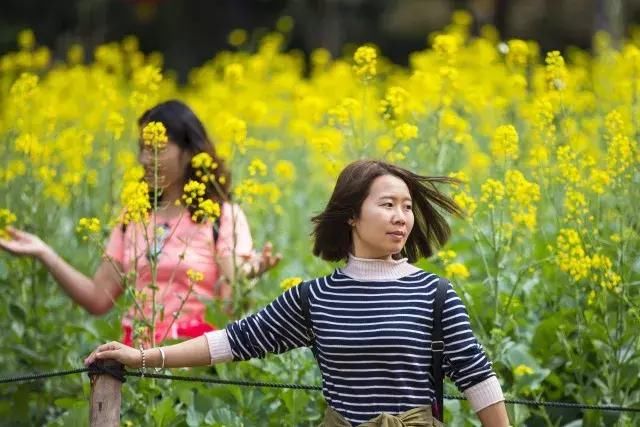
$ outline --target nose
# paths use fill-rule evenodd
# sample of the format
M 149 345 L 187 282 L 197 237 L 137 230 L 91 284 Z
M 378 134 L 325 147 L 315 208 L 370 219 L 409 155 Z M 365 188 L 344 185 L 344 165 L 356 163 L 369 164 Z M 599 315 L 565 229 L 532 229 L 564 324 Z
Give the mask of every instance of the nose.
M 141 165 L 145 167 L 150 165 L 151 156 L 148 150 L 142 149 L 141 149 L 138 154 L 138 161 Z
M 406 224 L 406 220 L 405 213 L 402 209 L 395 209 L 392 218 L 392 223 L 396 225 L 404 225 Z

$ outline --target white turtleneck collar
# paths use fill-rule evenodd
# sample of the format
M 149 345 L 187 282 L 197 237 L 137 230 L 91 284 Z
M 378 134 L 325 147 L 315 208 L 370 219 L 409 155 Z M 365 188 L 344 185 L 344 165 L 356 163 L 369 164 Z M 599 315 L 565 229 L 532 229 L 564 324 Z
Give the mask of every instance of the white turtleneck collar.
M 420 270 L 420 269 L 408 263 L 407 257 L 397 260 L 383 260 L 377 259 L 359 258 L 349 254 L 348 262 L 340 271 L 344 274 L 356 280 L 379 281 L 395 280 L 412 274 Z

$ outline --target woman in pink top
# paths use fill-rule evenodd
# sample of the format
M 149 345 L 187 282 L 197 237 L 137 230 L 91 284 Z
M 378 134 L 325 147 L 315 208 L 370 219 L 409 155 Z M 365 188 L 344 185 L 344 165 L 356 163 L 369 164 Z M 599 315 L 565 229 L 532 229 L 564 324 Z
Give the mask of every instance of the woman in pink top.
M 272 256 L 270 244 L 265 245 L 260 255 L 253 253 L 251 236 L 246 217 L 240 208 L 229 201 L 230 176 L 209 139 L 201 122 L 189 107 L 178 101 L 172 100 L 160 104 L 145 112 L 137 121 L 141 130 L 148 122 L 161 122 L 166 128 L 168 143 L 158 152 L 157 167 L 158 209 L 151 213 L 148 226 L 138 223 L 120 225 L 113 229 L 106 248 L 106 258 L 100 265 L 92 278 L 87 277 L 65 261 L 50 247 L 37 236 L 17 229 L 10 229 L 11 240 L 0 240 L 0 247 L 14 254 L 33 256 L 43 263 L 66 293 L 89 312 L 98 316 L 108 312 L 124 290 L 123 277 L 134 277 L 137 294 L 136 303 L 123 318 L 124 340 L 131 344 L 135 319 L 148 322 L 155 317 L 155 343 L 167 339 L 195 337 L 214 328 L 204 321 L 205 305 L 203 301 L 213 298 L 227 299 L 230 295 L 229 281 L 233 280 L 235 270 L 252 278 L 263 273 L 277 264 L 279 256 Z M 215 222 L 193 222 L 191 208 L 175 205 L 183 193 L 183 187 L 191 179 L 196 180 L 196 172 L 191 163 L 192 158 L 199 153 L 207 153 L 218 166 L 212 171 L 217 185 L 207 184 L 205 197 L 219 203 L 222 212 Z M 138 160 L 145 170 L 145 178 L 150 188 L 154 188 L 154 166 L 153 151 L 141 142 Z M 155 247 L 157 263 L 155 305 L 153 301 L 151 261 L 155 255 L 150 252 Z M 187 273 L 190 269 L 203 273 L 204 279 L 195 283 L 189 280 Z M 148 245 L 145 236 L 153 236 L 154 223 L 156 230 L 156 244 Z M 156 316 L 151 315 L 156 306 Z

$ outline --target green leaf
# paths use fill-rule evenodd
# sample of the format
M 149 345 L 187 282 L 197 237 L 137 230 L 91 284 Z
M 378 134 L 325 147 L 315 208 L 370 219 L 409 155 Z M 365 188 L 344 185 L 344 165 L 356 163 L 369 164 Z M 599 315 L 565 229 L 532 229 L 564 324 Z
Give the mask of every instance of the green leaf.
M 196 410 L 194 406 L 189 406 L 188 410 L 187 411 L 186 422 L 189 427 L 197 427 L 203 424 L 204 418 L 203 414 L 202 414 Z
M 17 320 L 22 322 L 23 324 L 26 320 L 26 313 L 24 309 L 19 305 L 15 303 L 11 303 L 9 306 L 9 311 L 12 317 Z
M 177 414 L 173 406 L 173 396 L 169 396 L 162 399 L 153 409 L 153 418 L 155 422 L 156 426 L 165 426 L 175 419 Z

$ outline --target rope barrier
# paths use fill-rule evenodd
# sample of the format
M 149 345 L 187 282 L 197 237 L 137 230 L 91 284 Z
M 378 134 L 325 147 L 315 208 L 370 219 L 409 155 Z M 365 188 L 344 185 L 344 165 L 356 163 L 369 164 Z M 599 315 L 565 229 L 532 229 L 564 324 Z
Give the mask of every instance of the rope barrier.
M 46 373 L 37 373 L 6 377 L 0 377 L 0 384 L 29 381 L 88 372 L 90 374 L 109 374 L 124 382 L 125 376 L 207 383 L 225 385 L 233 385 L 249 387 L 274 388 L 317 391 L 321 391 L 323 387 L 311 385 L 231 380 L 226 380 L 209 377 L 204 377 L 150 373 L 142 373 L 138 371 L 116 370 L 92 365 L 88 368 L 84 368 Z M 554 407 L 604 411 L 631 412 L 640 413 L 640 408 L 628 407 L 617 405 L 596 405 L 568 402 L 528 400 L 524 399 L 505 399 L 505 404 L 510 404 L 531 406 Z M 444 394 L 444 398 L 448 400 L 466 400 L 465 396 L 451 395 Z
M 52 377 L 63 376 L 80 373 L 88 372 L 88 368 L 80 368 L 78 369 L 70 370 L 53 372 L 47 373 L 40 373 L 26 374 L 10 377 L 0 377 L 0 384 L 16 382 L 29 381 L 48 378 Z

